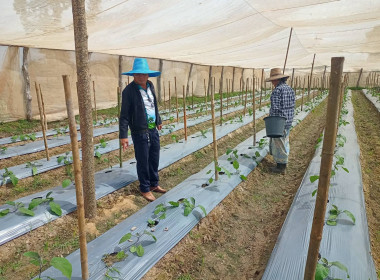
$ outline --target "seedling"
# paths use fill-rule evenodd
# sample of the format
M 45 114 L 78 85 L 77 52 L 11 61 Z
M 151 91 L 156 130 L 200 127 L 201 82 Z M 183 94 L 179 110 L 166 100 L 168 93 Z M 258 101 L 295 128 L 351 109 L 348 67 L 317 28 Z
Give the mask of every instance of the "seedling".
M 347 267 L 338 261 L 330 262 L 325 258 L 322 257 L 317 264 L 315 276 L 315 280 L 323 280 L 327 278 L 330 272 L 330 268 L 333 266 L 334 266 L 347 273 L 347 278 L 350 278 Z M 339 279 L 334 279 L 337 280 Z
M 50 265 L 59 270 L 63 275 L 69 279 L 71 279 L 72 273 L 72 266 L 70 262 L 66 259 L 62 257 L 53 257 L 50 262 Z M 23 254 L 23 255 L 29 258 L 30 258 L 30 263 L 39 267 L 39 274 L 37 278 L 35 279 L 40 280 L 44 278 L 47 279 L 51 279 L 51 278 L 47 276 L 43 276 L 43 278 L 41 278 L 42 270 L 43 266 L 47 264 L 49 262 L 46 260 L 42 259 L 42 257 L 36 252 L 30 251 Z
M 258 143 L 258 147 L 261 149 L 263 149 L 268 143 L 268 141 L 267 140 L 262 138 Z
M 0 150 L 1 155 L 2 154 L 6 154 L 4 153 L 6 152 L 8 148 L 4 146 L 5 147 L 1 147 Z
M 330 214 L 327 220 L 326 224 L 332 226 L 336 226 L 338 217 L 340 214 L 345 213 L 352 221 L 354 225 L 356 220 L 355 217 L 350 211 L 346 210 L 339 210 L 337 206 L 336 205 L 332 205 L 333 209 L 330 210 L 329 213 Z
M 26 167 L 27 168 L 31 168 L 32 170 L 32 176 L 35 176 L 37 173 L 37 167 L 42 166 L 43 166 L 43 164 L 36 162 L 27 162 Z
M 59 156 L 57 159 L 58 164 L 61 164 L 62 160 L 64 164 L 67 165 L 72 163 L 73 159 L 73 158 L 74 157 L 70 156 L 69 155 L 70 152 L 66 152 L 65 155 Z
M 4 177 L 3 183 L 7 181 L 7 179 L 5 178 L 9 177 L 9 180 L 10 178 L 12 184 L 14 185 L 12 186 L 16 186 L 18 183 L 19 179 L 15 176 L 13 172 L 8 170 L 7 168 L 3 169 L 6 171 L 2 174 L 3 179 Z
M 200 130 L 201 134 L 201 136 L 204 136 L 202 137 L 207 138 L 206 134 L 208 131 L 208 129 L 204 129 L 206 130 Z
M 157 241 L 157 238 L 151 233 L 146 230 L 145 229 L 143 233 L 135 233 L 137 234 L 128 233 L 126 234 L 120 239 L 119 244 L 123 243 L 128 240 L 131 240 L 132 237 L 135 237 L 136 239 L 133 243 L 132 245 L 126 247 L 128 248 L 131 253 L 135 253 L 138 255 L 137 256 L 141 257 L 143 256 L 145 252 L 144 248 L 141 243 L 139 245 L 138 243 L 140 239 L 143 235 L 147 235 L 152 237 L 155 242 Z
M 171 137 L 177 144 L 179 141 L 179 136 L 175 134 L 172 134 Z

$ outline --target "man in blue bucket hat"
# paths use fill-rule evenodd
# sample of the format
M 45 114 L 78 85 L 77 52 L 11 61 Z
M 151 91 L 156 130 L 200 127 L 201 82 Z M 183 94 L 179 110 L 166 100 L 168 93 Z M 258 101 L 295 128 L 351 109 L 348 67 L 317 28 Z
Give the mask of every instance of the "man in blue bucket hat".
M 270 77 L 266 79 L 266 82 L 271 81 L 274 87 L 270 98 L 271 104 L 269 116 L 281 116 L 286 118 L 283 137 L 275 138 L 270 138 L 270 153 L 273 157 L 276 163 L 275 167 L 271 168 L 271 172 L 278 174 L 284 174 L 288 163 L 288 158 L 290 150 L 289 139 L 290 128 L 291 128 L 294 115 L 295 99 L 295 94 L 293 90 L 286 82 L 289 76 L 282 74 L 282 69 L 278 68 L 273 68 L 270 72 Z
M 154 201 L 155 198 L 152 192 L 165 193 L 167 191 L 159 186 L 159 179 L 158 172 L 160 149 L 160 143 L 158 131 L 162 129 L 162 122 L 158 110 L 157 101 L 153 83 L 147 79 L 150 77 L 156 77 L 162 74 L 158 71 L 149 70 L 148 61 L 144 58 L 135 58 L 132 70 L 121 74 L 123 75 L 133 76 L 134 80 L 122 91 L 122 103 L 119 124 L 119 128 L 120 132 L 119 137 L 124 152 L 128 146 L 128 127 L 131 131 L 131 134 L 134 145 L 138 178 L 140 183 L 140 191 L 143 197 L 149 201 Z

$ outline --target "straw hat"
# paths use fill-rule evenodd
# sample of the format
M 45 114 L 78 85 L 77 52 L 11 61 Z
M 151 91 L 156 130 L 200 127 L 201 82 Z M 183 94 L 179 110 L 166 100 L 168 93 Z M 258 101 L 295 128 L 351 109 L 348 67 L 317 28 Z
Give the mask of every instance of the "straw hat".
M 148 74 L 150 78 L 151 77 L 156 77 L 160 75 L 161 73 L 158 71 L 150 70 L 148 64 L 147 60 L 144 58 L 135 58 L 133 66 L 133 68 L 131 71 L 122 73 L 122 75 L 125 75 L 132 76 L 135 74 Z
M 272 68 L 270 72 L 270 77 L 265 80 L 266 82 L 276 80 L 287 77 L 288 79 L 289 75 L 286 75 L 282 74 L 282 69 L 278 68 Z

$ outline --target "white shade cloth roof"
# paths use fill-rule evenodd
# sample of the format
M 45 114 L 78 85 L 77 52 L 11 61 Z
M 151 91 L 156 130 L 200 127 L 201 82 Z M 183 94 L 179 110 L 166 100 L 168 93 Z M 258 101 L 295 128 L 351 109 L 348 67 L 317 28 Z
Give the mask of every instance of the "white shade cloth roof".
M 314 53 L 316 53 L 315 68 L 329 65 L 332 56 L 345 56 L 344 71 L 358 71 L 363 68 L 367 71 L 380 70 L 380 0 L 343 0 L 339 1 L 317 0 L 232 0 L 87 0 L 86 5 L 87 26 L 89 38 L 89 51 L 111 54 L 157 58 L 195 63 L 204 65 L 233 66 L 248 68 L 283 67 L 291 26 L 293 30 L 287 64 L 287 68 L 310 68 Z M 52 49 L 74 50 L 73 20 L 70 0 L 0 0 L 0 44 Z

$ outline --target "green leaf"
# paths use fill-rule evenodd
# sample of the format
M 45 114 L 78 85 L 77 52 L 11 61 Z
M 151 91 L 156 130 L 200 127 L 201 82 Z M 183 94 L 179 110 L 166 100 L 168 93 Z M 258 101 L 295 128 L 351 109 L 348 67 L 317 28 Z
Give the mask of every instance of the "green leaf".
M 339 214 L 337 209 L 332 209 L 328 212 L 332 215 L 336 215 L 337 216 Z
M 135 245 L 134 245 L 130 247 L 130 252 L 132 253 L 136 252 L 137 248 Z
M 229 148 L 228 148 L 226 152 L 227 155 L 231 153 L 233 150 Z
M 144 254 L 144 249 L 142 245 L 140 243 L 136 248 L 136 252 L 139 257 L 142 257 Z
M 330 265 L 333 266 L 334 266 L 346 272 L 347 276 L 348 279 L 349 277 L 348 270 L 346 266 L 341 263 L 337 261 L 333 261 L 335 262 L 331 262 Z
M 45 197 L 47 198 L 45 199 L 49 199 L 51 194 L 52 194 L 52 191 L 51 191 L 47 193 Z
M 11 174 L 10 177 L 11 181 L 14 187 L 15 186 L 18 184 L 19 179 L 13 174 Z
M 255 155 L 257 158 L 261 156 L 259 152 L 257 151 L 256 150 Z
M 122 250 L 118 252 L 116 256 L 117 259 L 119 260 L 123 260 L 126 256 L 125 252 Z
M 98 151 L 96 151 L 95 156 L 95 157 L 100 158 L 102 157 L 101 153 Z
M 336 173 L 335 170 L 331 170 L 331 177 L 335 176 Z
M 329 272 L 329 268 L 324 266 L 321 264 L 317 263 L 315 276 L 315 280 L 323 280 L 328 276 Z
M 128 240 L 132 237 L 132 234 L 130 233 L 125 234 L 121 239 L 120 238 L 119 244 L 123 243 Z
M 58 164 L 60 164 L 63 160 L 65 157 L 66 156 L 59 156 L 57 159 Z
M 29 251 L 27 253 L 26 251 L 23 255 L 39 262 L 40 262 L 41 258 L 39 254 L 37 252 Z
M 66 188 L 67 187 L 72 183 L 70 179 L 65 179 L 62 183 L 62 188 Z
M 32 176 L 35 176 L 37 173 L 37 169 L 34 165 L 32 168 Z
M 206 174 L 210 174 L 212 172 L 211 168 L 210 170 L 208 170 Z
M 203 212 L 206 217 L 207 215 L 207 213 L 205 208 L 203 207 L 205 206 L 199 205 L 198 206 Z
M 151 232 L 145 230 L 144 233 L 147 235 L 151 236 L 154 240 L 156 243 L 157 239 Z
M 343 167 L 342 168 L 345 172 L 349 173 L 349 170 L 347 168 Z
M 5 210 L 0 211 L 0 217 L 6 216 L 9 212 L 11 210 L 7 209 L 3 209 Z
M 233 161 L 233 166 L 236 170 L 239 169 L 239 165 L 240 166 L 238 161 L 236 160 Z
M 317 192 L 317 189 L 315 189 L 312 193 L 312 197 L 314 197 Z
M 195 205 L 195 199 L 192 197 L 190 197 L 190 200 L 193 205 Z
M 332 226 L 336 226 L 337 225 L 337 221 L 331 220 L 327 220 L 326 224 Z
M 175 207 L 179 207 L 180 203 L 178 202 L 172 201 L 167 202 L 172 206 Z
M 24 207 L 20 207 L 18 210 L 22 213 L 29 216 L 33 216 L 36 214 L 31 210 L 30 210 Z
M 32 210 L 43 202 L 43 199 L 39 198 L 34 198 L 36 199 L 32 199 L 32 200 L 29 204 L 28 209 L 31 210 Z
M 61 216 L 62 214 L 61 206 L 59 204 L 52 201 L 49 204 L 51 211 L 58 216 Z
M 192 211 L 193 209 L 191 207 L 187 206 L 186 208 L 185 206 L 184 212 L 184 216 L 188 216 Z
M 212 177 L 210 178 L 209 178 L 208 182 L 211 184 L 214 180 Z
M 247 179 L 247 177 L 243 175 L 240 175 L 240 177 L 242 181 L 246 181 Z
M 16 203 L 12 201 L 6 201 L 6 204 L 13 206 L 16 206 Z
M 354 215 L 349 211 L 347 210 L 343 210 L 344 213 L 350 218 L 351 218 L 351 219 L 355 225 L 356 220 Z
M 163 213 L 160 217 L 159 215 L 159 219 L 162 220 L 166 218 L 166 213 Z
M 52 266 L 62 272 L 62 274 L 68 278 L 69 279 L 71 279 L 72 273 L 72 266 L 70 262 L 66 259 L 62 257 L 53 257 L 50 263 Z
M 317 175 L 312 175 L 314 176 L 310 176 L 310 178 L 309 178 L 311 183 L 312 183 L 319 179 L 319 176 Z

